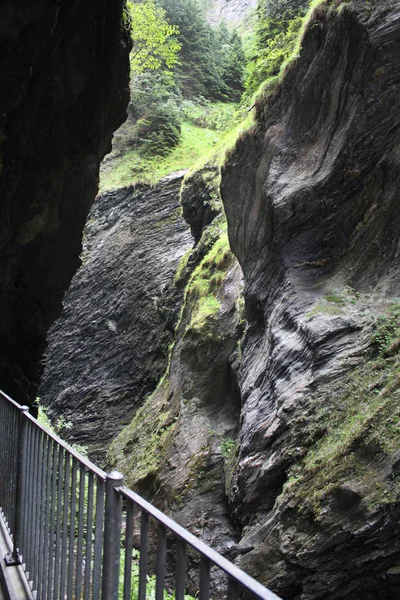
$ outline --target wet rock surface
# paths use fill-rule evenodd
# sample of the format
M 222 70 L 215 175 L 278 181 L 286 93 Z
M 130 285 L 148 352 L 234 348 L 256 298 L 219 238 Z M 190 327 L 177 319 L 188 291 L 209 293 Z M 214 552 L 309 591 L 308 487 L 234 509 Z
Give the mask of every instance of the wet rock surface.
M 97 198 L 90 213 L 84 233 L 84 248 L 81 258 L 83 263 L 65 296 L 63 314 L 49 331 L 46 367 L 39 394 L 53 421 L 61 414 L 65 423 L 61 433 L 67 440 L 87 446 L 90 456 L 99 461 L 103 459 L 109 442 L 131 419 L 148 392 L 153 391 L 167 364 L 168 351 L 183 294 L 174 285 L 174 276 L 182 255 L 194 244 L 189 229 L 181 215 L 179 193 L 183 172 L 166 177 L 154 189 L 146 187 L 126 188 L 109 192 Z
M 223 170 L 221 189 L 227 215 L 230 243 L 243 269 L 246 286 L 246 312 L 248 327 L 243 347 L 240 388 L 242 397 L 240 448 L 229 491 L 231 509 L 242 528 L 240 565 L 284 598 L 320 599 L 398 598 L 400 582 L 396 569 L 399 561 L 399 498 L 392 495 L 389 504 L 367 501 L 380 484 L 392 489 L 395 454 L 385 455 L 358 439 L 352 450 L 362 456 L 367 472 L 379 472 L 379 478 L 342 480 L 323 496 L 320 512 L 311 509 L 306 495 L 303 499 L 291 491 L 297 483 L 288 481 L 293 467 L 315 442 L 307 438 L 320 407 L 332 408 L 343 393 L 342 382 L 346 373 L 367 360 L 374 318 L 399 291 L 399 126 L 400 49 L 399 45 L 400 11 L 391 1 L 370 3 L 354 2 L 337 10 L 338 3 L 325 3 L 316 9 L 304 36 L 300 58 L 288 66 L 283 80 L 256 103 L 257 123 L 237 145 Z M 313 494 L 313 480 L 309 479 L 309 495 Z M 330 299 L 340 294 L 344 300 Z
M 97 192 L 99 163 L 109 149 L 112 133 L 125 119 L 129 93 L 129 33 L 123 25 L 123 2 L 118 0 L 57 2 L 42 0 L 38 2 L 21 2 L 6 0 L 0 6 L 0 72 L 2 84 L 0 103 L 0 272 L 0 309 L 2 316 L 0 327 L 0 386 L 22 404 L 33 402 L 43 367 L 41 362 L 47 330 L 61 310 L 62 297 L 79 264 L 82 231 L 88 210 Z

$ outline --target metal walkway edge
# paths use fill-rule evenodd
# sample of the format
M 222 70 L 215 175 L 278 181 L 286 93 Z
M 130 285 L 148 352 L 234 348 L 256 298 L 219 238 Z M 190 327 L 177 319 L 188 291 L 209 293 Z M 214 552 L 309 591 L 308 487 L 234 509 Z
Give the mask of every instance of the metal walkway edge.
M 13 544 L 1 515 L 0 518 L 0 600 L 33 600 L 33 596 L 29 586 L 22 566 L 18 565 L 10 567 L 6 566 L 5 556 L 12 552 Z
M 257 598 L 261 600 L 280 600 L 277 596 L 124 485 L 122 474 L 115 472 L 107 474 L 43 426 L 29 414 L 27 407 L 21 406 L 0 390 L 0 568 L 5 588 L 10 590 L 7 600 L 145 600 L 149 597 L 165 600 L 165 594 L 178 600 L 186 600 L 187 595 L 203 600 L 216 599 L 238 600 L 240 596 Z

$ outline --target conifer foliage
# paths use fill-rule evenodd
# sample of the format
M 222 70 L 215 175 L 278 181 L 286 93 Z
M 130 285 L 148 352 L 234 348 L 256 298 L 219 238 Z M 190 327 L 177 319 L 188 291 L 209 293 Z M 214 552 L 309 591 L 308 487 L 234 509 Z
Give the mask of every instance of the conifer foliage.
M 179 30 L 178 39 L 181 45 L 179 60 L 176 70 L 178 85 L 184 97 L 192 98 L 200 95 L 211 100 L 227 100 L 238 99 L 243 88 L 245 60 L 241 39 L 236 32 L 230 32 L 224 24 L 214 29 L 207 23 L 204 13 L 198 0 L 160 0 L 169 20 L 178 26 Z

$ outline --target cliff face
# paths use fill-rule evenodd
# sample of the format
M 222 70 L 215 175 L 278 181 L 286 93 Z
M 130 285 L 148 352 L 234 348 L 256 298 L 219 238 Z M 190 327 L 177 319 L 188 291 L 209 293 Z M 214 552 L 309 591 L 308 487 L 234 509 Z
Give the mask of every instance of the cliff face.
M 316 6 L 305 32 L 300 53 L 277 82 L 269 85 L 256 103 L 256 124 L 240 138 L 223 167 L 221 189 L 228 222 L 229 248 L 224 217 L 218 214 L 217 173 L 210 165 L 186 178 L 180 196 L 197 244 L 187 260 L 177 260 L 191 244 L 186 230 L 174 214 L 177 200 L 165 200 L 165 214 L 156 200 L 163 192 L 123 190 L 101 197 L 88 224 L 85 263 L 66 299 L 66 320 L 52 332 L 45 394 L 74 426 L 69 438 L 85 443 L 103 420 L 113 416 L 98 438 L 102 445 L 135 413 L 133 419 L 111 443 L 107 462 L 125 473 L 126 481 L 286 599 L 398 599 L 400 587 L 400 455 L 400 435 L 399 172 L 400 11 L 391 0 L 343 3 L 331 0 Z M 176 321 L 179 293 L 165 294 L 166 265 L 158 264 L 163 246 L 171 289 L 184 290 L 179 317 Z M 65 381 L 59 351 L 82 371 L 77 381 L 75 367 Z M 246 332 L 241 301 L 242 271 L 245 282 Z M 175 342 L 168 355 L 169 327 L 176 322 Z M 108 353 L 104 362 L 93 356 L 93 345 Z M 165 365 L 167 369 L 154 392 L 145 398 Z M 131 250 L 139 233 L 147 247 Z M 153 279 L 163 282 L 153 294 Z M 130 270 L 133 255 L 139 271 Z M 72 397 L 78 397 L 78 405 L 70 409 Z M 100 456 L 97 439 L 91 449 Z M 88 273 L 94 288 L 86 288 Z M 129 393 L 124 397 L 120 380 Z
M 247 329 L 243 350 L 240 385 L 242 400 L 240 444 L 229 492 L 231 510 L 242 529 L 240 565 L 286 598 L 397 598 L 400 590 L 399 494 L 397 485 L 399 430 L 396 344 L 384 350 L 380 336 L 389 321 L 391 333 L 384 334 L 385 343 L 398 336 L 398 323 L 393 304 L 373 335 L 373 323 L 399 293 L 399 166 L 400 10 L 392 1 L 353 2 L 348 5 L 325 1 L 315 9 L 303 38 L 300 57 L 288 66 L 282 80 L 265 91 L 256 106 L 257 124 L 241 138 L 223 169 L 221 190 L 228 220 L 229 240 L 245 274 Z
M 46 367 L 39 393 L 54 421 L 62 414 L 64 423 L 62 434 L 64 438 L 88 447 L 91 458 L 101 461 L 112 438 L 129 422 L 147 394 L 154 390 L 167 364 L 168 350 L 183 293 L 174 286 L 174 275 L 182 255 L 192 246 L 192 239 L 186 223 L 180 215 L 179 191 L 183 173 L 177 173 L 165 179 L 153 189 L 147 187 L 127 188 L 107 193 L 98 197 L 90 213 L 84 233 L 83 263 L 65 296 L 63 314 L 49 331 Z
M 241 304 L 241 269 L 229 248 L 224 220 L 221 215 L 207 228 L 181 276 L 187 282 L 182 310 L 175 332 L 175 343 L 171 351 L 169 365 L 156 390 L 146 400 L 131 422 L 112 443 L 108 455 L 108 463 L 126 474 L 126 483 L 173 515 L 180 522 L 224 554 L 229 554 L 237 538 L 226 500 L 225 488 L 239 424 L 240 397 L 236 376 L 240 358 L 238 343 L 243 331 Z
M 47 330 L 61 310 L 62 296 L 78 266 L 82 231 L 88 209 L 97 191 L 99 162 L 109 149 L 112 133 L 125 118 L 125 110 L 129 97 L 128 81 L 129 75 L 129 33 L 123 23 L 123 0 L 55 2 L 47 0 L 32 3 L 9 1 L 2 2 L 0 9 L 0 72 L 2 84 L 0 103 L 0 224 L 0 309 L 2 316 L 0 327 L 0 386 L 22 404 L 35 399 L 37 385 L 43 368 L 41 362 Z

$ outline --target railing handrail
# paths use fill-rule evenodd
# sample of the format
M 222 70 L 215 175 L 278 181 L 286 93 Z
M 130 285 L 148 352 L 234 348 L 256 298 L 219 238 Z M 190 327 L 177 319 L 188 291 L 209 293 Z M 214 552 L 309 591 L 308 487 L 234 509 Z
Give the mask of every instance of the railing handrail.
M 177 565 L 176 600 L 184 600 L 186 559 L 186 543 L 200 555 L 200 599 L 209 599 L 210 564 L 223 571 L 228 581 L 227 598 L 238 599 L 239 586 L 263 600 L 280 600 L 280 598 L 139 495 L 123 485 L 123 476 L 116 472 L 108 474 L 82 455 L 27 412 L 27 408 L 20 405 L 0 389 L 0 396 L 7 402 L 1 404 L 1 414 L 5 414 L 4 434 L 12 443 L 13 450 L 18 456 L 14 485 L 8 486 L 7 477 L 13 478 L 13 471 L 3 471 L 5 486 L 12 490 L 12 501 L 7 494 L 3 497 L 7 505 L 6 521 L 12 519 L 16 526 L 7 529 L 14 535 L 10 566 L 22 563 L 19 555 L 27 553 L 34 565 L 27 565 L 28 570 L 33 570 L 33 580 L 40 597 L 46 589 L 50 598 L 57 600 L 59 589 L 63 595 L 67 584 L 67 597 L 72 599 L 73 587 L 80 591 L 84 585 L 85 598 L 100 598 L 100 581 L 102 581 L 102 600 L 118 600 L 119 566 L 121 551 L 123 505 L 126 505 L 124 599 L 130 598 L 130 589 L 134 527 L 134 507 L 139 507 L 141 513 L 139 599 L 146 600 L 147 559 L 149 528 L 149 516 L 158 523 L 158 528 L 164 531 L 158 541 L 157 566 L 157 599 L 164 599 L 166 544 L 166 531 L 171 532 L 176 540 Z M 38 522 L 24 530 L 24 523 L 29 522 L 29 515 L 37 516 Z M 65 561 L 68 556 L 68 578 L 62 566 L 60 572 L 57 560 Z M 60 544 L 62 534 L 62 547 L 55 545 L 55 557 L 50 557 L 55 539 Z M 28 501 L 25 517 L 22 510 L 22 497 Z M 87 561 L 83 575 L 81 570 L 84 555 Z M 6 459 L 12 455 L 3 443 L 2 450 L 6 450 Z M 49 590 L 53 576 L 54 589 L 51 596 Z M 88 504 L 88 513 L 84 512 L 85 497 Z M 96 504 L 92 503 L 96 488 L 97 492 Z M 39 551 L 35 550 L 35 538 L 39 544 Z M 8 422 L 11 429 L 11 438 L 7 432 Z M 61 527 L 61 518 L 68 520 Z M 85 523 L 88 528 L 85 540 Z M 24 475 L 29 479 L 23 484 Z M 46 568 L 50 573 L 46 580 Z M 88 595 L 92 588 L 94 596 Z M 29 543 L 29 534 L 34 535 Z M 18 429 L 16 437 L 12 433 Z
M 81 454 L 71 446 L 60 438 L 52 431 L 41 423 L 30 414 L 26 413 L 25 417 L 29 419 L 35 426 L 45 432 L 49 437 L 55 441 L 84 466 L 89 470 L 90 470 L 105 481 L 107 473 Z M 22 406 L 16 402 L 0 389 L 0 394 L 20 410 Z
M 281 600 L 278 596 L 258 582 L 238 567 L 232 563 L 186 529 L 174 521 L 150 503 L 134 492 L 125 486 L 116 489 L 117 492 L 121 493 L 124 497 L 133 501 L 166 527 L 171 531 L 220 568 L 228 575 L 238 580 L 249 590 L 264 600 Z

